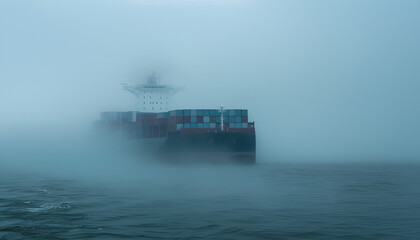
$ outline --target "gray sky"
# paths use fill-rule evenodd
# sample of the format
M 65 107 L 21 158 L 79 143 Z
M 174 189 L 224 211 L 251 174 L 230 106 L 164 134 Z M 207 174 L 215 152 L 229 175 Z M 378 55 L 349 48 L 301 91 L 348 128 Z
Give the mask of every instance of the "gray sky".
M 229 108 L 249 108 L 251 120 L 256 122 L 258 155 L 277 160 L 293 159 L 374 160 L 420 160 L 420 46 L 420 2 L 416 0 L 362 0 L 279 1 L 215 0 L 76 0 L 72 1 L 42 0 L 0 0 L 0 131 L 50 125 L 65 126 L 88 126 L 103 110 L 134 110 L 136 100 L 121 88 L 120 83 L 141 80 L 151 70 L 159 71 L 165 83 L 184 86 L 184 90 L 174 97 L 175 108 L 216 108 L 222 104 Z

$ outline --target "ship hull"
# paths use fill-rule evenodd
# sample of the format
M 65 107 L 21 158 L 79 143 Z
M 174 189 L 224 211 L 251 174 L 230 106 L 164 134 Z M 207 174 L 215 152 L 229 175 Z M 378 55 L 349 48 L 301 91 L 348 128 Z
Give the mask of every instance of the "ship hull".
M 243 163 L 247 164 L 251 163 L 255 163 L 256 159 L 255 149 L 256 143 L 254 134 L 250 134 L 233 132 L 219 132 L 195 133 L 179 131 L 168 136 L 167 140 L 163 142 L 159 148 L 159 154 L 165 157 L 170 161 L 194 161 L 218 163 L 228 162 L 229 163 Z
M 139 139 L 135 139 L 131 147 L 135 147 L 141 156 L 147 156 L 154 159 L 157 158 L 165 162 L 172 163 L 213 163 L 217 164 L 226 163 L 252 164 L 256 162 L 255 141 L 255 135 L 251 134 L 222 132 L 192 133 L 186 133 L 182 131 L 178 131 L 171 134 L 167 137 L 159 138 Z

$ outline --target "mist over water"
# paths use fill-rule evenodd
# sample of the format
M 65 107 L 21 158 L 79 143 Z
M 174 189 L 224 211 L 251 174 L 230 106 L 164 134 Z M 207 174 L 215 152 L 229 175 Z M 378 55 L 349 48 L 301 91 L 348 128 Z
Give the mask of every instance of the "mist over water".
M 288 1 L 216 0 L 208 1 L 168 0 L 108 0 L 102 1 L 8 0 L 0 2 L 0 239 L 314 239 L 418 239 L 420 222 L 420 141 L 419 82 L 420 2 L 408 0 L 334 1 Z M 133 111 L 137 109 L 135 97 L 122 90 L 121 83 L 138 84 L 153 70 L 160 74 L 162 83 L 183 88 L 174 97 L 171 109 L 208 108 L 215 109 L 219 107 L 247 109 L 250 121 L 255 121 L 257 144 L 257 163 L 253 165 L 207 164 L 191 161 L 180 163 L 163 162 L 135 152 L 122 138 L 97 138 L 92 133 L 92 124 L 102 111 Z
M 92 138 L 72 137 L 63 138 L 51 135 L 37 135 L 36 139 L 25 136 L 25 141 L 16 141 L 17 145 L 2 142 L 0 178 L 0 239 L 67 239 L 71 238 L 114 239 L 227 239 L 416 239 L 419 233 L 417 227 L 420 222 L 419 164 L 413 163 L 266 163 L 260 158 L 255 165 L 173 164 L 148 161 L 130 154 L 115 141 L 95 143 Z

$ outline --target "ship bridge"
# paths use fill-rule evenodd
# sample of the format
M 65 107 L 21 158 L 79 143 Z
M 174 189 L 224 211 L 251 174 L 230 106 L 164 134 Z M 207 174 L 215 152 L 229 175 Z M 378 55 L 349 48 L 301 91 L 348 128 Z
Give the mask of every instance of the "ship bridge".
M 123 89 L 128 91 L 134 95 L 137 99 L 138 110 L 142 112 L 157 112 L 168 111 L 170 107 L 171 98 L 178 90 L 177 88 L 170 85 L 165 85 L 159 84 L 158 80 L 159 80 L 155 73 L 153 73 L 148 76 L 147 82 L 145 84 L 129 85 L 123 82 Z

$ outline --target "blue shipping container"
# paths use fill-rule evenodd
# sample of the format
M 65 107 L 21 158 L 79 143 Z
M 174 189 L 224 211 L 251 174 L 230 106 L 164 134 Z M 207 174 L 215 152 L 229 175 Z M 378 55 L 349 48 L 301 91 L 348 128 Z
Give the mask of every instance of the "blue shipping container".
M 216 110 L 210 110 L 210 116 L 218 116 L 218 111 Z

